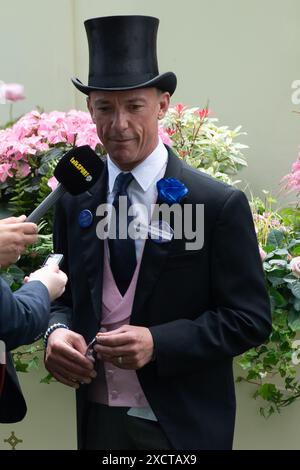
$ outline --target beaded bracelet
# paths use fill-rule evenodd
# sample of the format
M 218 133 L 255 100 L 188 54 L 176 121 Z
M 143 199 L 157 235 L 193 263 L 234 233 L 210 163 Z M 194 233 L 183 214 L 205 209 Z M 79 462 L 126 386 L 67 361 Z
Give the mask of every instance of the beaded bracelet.
M 54 331 L 59 328 L 64 328 L 69 330 L 69 327 L 66 325 L 62 323 L 56 323 L 52 325 L 47 329 L 47 330 L 44 336 L 44 346 L 46 350 L 47 346 L 47 345 L 50 334 Z

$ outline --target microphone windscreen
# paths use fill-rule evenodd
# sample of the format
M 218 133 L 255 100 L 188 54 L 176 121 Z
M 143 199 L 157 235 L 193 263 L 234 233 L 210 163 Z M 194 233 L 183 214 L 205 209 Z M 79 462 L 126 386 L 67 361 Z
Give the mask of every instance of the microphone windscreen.
M 73 195 L 77 195 L 86 191 L 92 187 L 100 176 L 104 166 L 104 164 L 98 155 L 87 145 L 79 147 L 76 147 L 65 154 L 58 163 L 54 171 L 54 175 L 56 178 L 63 186 L 66 191 Z

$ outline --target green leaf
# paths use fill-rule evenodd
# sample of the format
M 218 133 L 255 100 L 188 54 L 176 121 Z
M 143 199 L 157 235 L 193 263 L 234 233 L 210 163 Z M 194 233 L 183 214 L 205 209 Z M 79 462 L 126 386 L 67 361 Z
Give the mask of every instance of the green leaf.
M 295 299 L 294 302 L 293 308 L 298 312 L 300 313 L 300 299 Z
M 18 358 L 15 362 L 15 368 L 17 372 L 24 372 L 24 373 L 28 372 L 28 363 L 23 362 L 19 359 Z
M 53 380 L 53 376 L 49 373 L 49 374 L 40 380 L 40 383 L 50 384 Z
M 1 278 L 9 285 L 10 288 L 14 282 L 13 276 L 6 272 L 2 272 L 1 274 Z
M 258 395 L 262 397 L 264 400 L 271 401 L 277 394 L 278 393 L 275 385 L 273 384 L 267 383 L 262 385 L 261 385 L 258 390 Z
M 273 273 L 267 275 L 267 279 L 269 280 L 273 287 L 277 287 L 283 284 L 284 284 L 283 277 L 282 275 L 277 277 L 278 273 L 276 273 L 275 277 L 273 274 L 275 273 L 271 272 Z
M 281 248 L 283 249 L 276 249 L 274 252 L 275 255 L 284 256 L 284 255 L 288 255 L 289 253 L 287 249 L 285 248 Z
M 38 369 L 39 365 L 39 361 L 40 362 L 38 357 L 36 356 L 32 358 L 28 363 L 28 369 Z
M 290 328 L 294 331 L 299 331 L 300 329 L 300 312 L 293 309 L 291 309 L 288 314 L 288 324 Z
M 290 273 L 291 274 L 289 274 L 283 278 L 284 281 L 288 283 L 293 283 L 297 282 L 297 281 L 294 275 Z
M 49 161 L 58 159 L 62 157 L 62 156 L 66 151 L 66 149 L 64 148 L 52 148 L 52 149 L 45 153 L 41 159 L 41 164 L 48 163 Z
M 271 259 L 268 263 L 271 265 L 278 265 L 280 267 L 286 267 L 287 265 L 287 261 L 279 259 Z
M 280 248 L 282 246 L 284 239 L 284 235 L 281 231 L 277 230 L 272 230 L 269 234 L 267 240 L 267 244 L 275 246 L 276 248 Z
M 274 303 L 274 306 L 277 307 L 281 308 L 286 306 L 287 305 L 287 301 L 282 294 L 277 291 L 274 287 L 270 287 L 269 291 L 271 299 Z
M 298 299 L 300 299 L 300 279 L 298 282 L 297 280 L 294 284 L 290 284 L 289 287 L 291 290 L 294 296 Z
M 245 370 L 249 369 L 252 365 L 252 361 L 247 357 L 241 356 L 243 357 L 238 360 L 238 364 Z

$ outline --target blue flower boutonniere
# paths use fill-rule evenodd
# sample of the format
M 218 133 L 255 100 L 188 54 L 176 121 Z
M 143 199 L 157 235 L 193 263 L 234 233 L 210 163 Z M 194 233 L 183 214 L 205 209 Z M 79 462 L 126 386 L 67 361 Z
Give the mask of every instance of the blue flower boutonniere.
M 160 179 L 157 183 L 158 196 L 160 201 L 165 202 L 169 204 L 179 203 L 185 197 L 188 192 L 187 187 L 180 181 L 175 178 L 169 177 L 171 178 L 164 178 Z

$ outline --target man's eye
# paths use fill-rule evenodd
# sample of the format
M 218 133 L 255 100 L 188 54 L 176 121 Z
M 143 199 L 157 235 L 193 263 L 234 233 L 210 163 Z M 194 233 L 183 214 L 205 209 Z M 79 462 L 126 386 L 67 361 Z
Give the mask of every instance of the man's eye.
M 97 107 L 97 110 L 103 112 L 105 112 L 109 110 L 109 107 Z
M 131 106 L 130 104 L 130 109 L 133 110 L 138 110 L 142 108 L 143 106 L 139 104 L 132 104 Z

